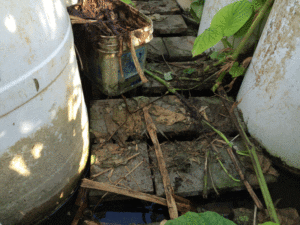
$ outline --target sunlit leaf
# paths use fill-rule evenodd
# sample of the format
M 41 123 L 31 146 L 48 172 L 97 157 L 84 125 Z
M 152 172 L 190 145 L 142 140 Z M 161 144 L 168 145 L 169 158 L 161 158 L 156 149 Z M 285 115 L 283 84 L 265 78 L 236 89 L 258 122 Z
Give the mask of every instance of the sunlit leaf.
M 239 66 L 238 62 L 235 62 L 229 71 L 229 73 L 232 77 L 233 78 L 240 76 L 244 74 L 245 68 L 240 66 Z
M 219 30 L 220 33 L 221 31 L 222 36 L 230 36 L 234 34 L 245 24 L 252 14 L 253 8 L 252 4 L 247 0 L 242 0 L 235 2 L 228 5 L 224 7 L 217 12 L 213 18 L 211 22 L 211 29 L 215 29 Z
M 192 53 L 193 57 L 202 53 L 206 50 L 218 43 L 222 38 L 223 36 L 218 30 L 214 29 L 208 28 L 202 34 L 197 37 L 195 41 L 193 46 Z
M 208 211 L 203 213 L 188 212 L 185 214 L 173 220 L 171 220 L 167 221 L 165 225 L 184 225 L 182 224 L 191 225 L 210 225 L 208 224 L 217 225 L 236 225 L 235 223 L 225 218 L 218 214 L 219 213 L 213 212 Z

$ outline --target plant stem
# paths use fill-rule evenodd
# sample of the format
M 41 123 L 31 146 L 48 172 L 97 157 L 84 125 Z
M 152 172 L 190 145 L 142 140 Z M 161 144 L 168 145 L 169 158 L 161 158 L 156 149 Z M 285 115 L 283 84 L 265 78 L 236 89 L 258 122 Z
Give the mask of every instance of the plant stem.
M 219 88 L 219 94 L 226 99 L 225 101 L 223 101 L 225 106 L 227 109 L 231 119 L 237 128 L 241 137 L 242 137 L 245 144 L 249 152 L 250 156 L 254 169 L 256 175 L 258 180 L 259 185 L 263 195 L 264 200 L 268 210 L 270 218 L 275 222 L 279 224 L 279 219 L 278 219 L 274 205 L 268 189 L 267 184 L 260 165 L 259 162 L 256 152 L 255 146 L 251 143 L 244 130 L 239 120 L 230 112 L 230 108 L 226 103 L 227 97 L 226 93 L 223 88 Z
M 267 10 L 271 5 L 274 1 L 275 0 L 267 0 L 267 1 L 262 8 L 258 13 L 257 17 L 256 17 L 251 26 L 238 46 L 235 50 L 232 56 L 232 57 L 235 61 L 244 47 L 250 36 L 254 31 L 254 30 L 259 24 L 259 23 L 263 18 Z
M 144 71 L 153 78 L 162 84 L 167 87 L 168 91 L 174 94 L 176 93 L 176 89 L 172 87 L 171 86 L 169 83 L 159 77 L 155 75 L 149 71 L 145 69 Z M 160 73 L 162 72 L 157 71 Z

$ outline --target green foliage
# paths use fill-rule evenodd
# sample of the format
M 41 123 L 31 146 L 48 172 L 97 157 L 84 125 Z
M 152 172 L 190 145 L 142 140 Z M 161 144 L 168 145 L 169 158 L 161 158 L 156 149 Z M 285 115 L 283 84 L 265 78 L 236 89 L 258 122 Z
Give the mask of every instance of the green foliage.
M 234 62 L 233 66 L 230 68 L 229 73 L 232 77 L 233 78 L 235 78 L 244 74 L 245 68 L 241 66 L 240 67 L 238 62 Z
M 223 36 L 221 32 L 217 29 L 208 28 L 200 35 L 196 38 L 192 51 L 193 57 L 202 53 L 207 49 L 213 46 L 219 42 L 222 38 Z
M 228 5 L 219 10 L 212 19 L 210 28 L 206 29 L 203 33 L 196 38 L 192 51 L 193 56 L 199 55 L 206 50 L 216 44 L 225 36 L 227 37 L 233 35 L 241 29 L 249 19 L 253 13 L 253 7 L 251 3 L 247 0 L 241 0 L 236 2 L 235 2 Z
M 235 38 L 242 37 L 246 34 L 250 27 L 254 19 L 255 13 L 253 12 L 249 19 L 246 22 L 237 32 L 233 35 Z
M 220 53 L 216 51 L 215 51 L 210 54 L 210 58 L 213 59 L 221 60 L 225 58 L 228 54 L 227 54 L 224 52 Z
M 184 73 L 189 75 L 195 72 L 196 71 L 195 68 L 186 68 L 188 69 L 184 69 L 183 72 Z
M 208 211 L 204 213 L 200 213 L 188 212 L 185 214 L 176 219 L 172 220 L 170 220 L 165 224 L 168 225 L 184 225 L 182 224 L 191 225 L 206 225 L 210 224 L 217 225 L 236 225 L 235 223 L 223 217 L 217 213 Z
M 266 222 L 262 224 L 258 224 L 261 225 L 280 225 L 280 224 L 272 222 Z
M 225 71 L 221 73 L 217 79 L 216 82 L 212 88 L 212 91 L 215 92 L 216 90 L 220 85 L 226 73 Z
M 134 3 L 130 0 L 120 0 L 125 3 L 133 6 L 134 7 L 136 7 Z
M 190 8 L 190 13 L 195 20 L 199 23 L 200 23 L 200 21 L 203 11 L 204 4 L 204 0 L 195 0 L 191 3 Z
M 235 2 L 228 5 L 224 7 L 217 12 L 213 18 L 211 22 L 211 27 L 214 28 L 219 29 L 221 33 L 222 31 L 223 36 L 230 36 L 237 32 L 247 21 L 250 17 L 252 13 L 252 4 L 247 0 L 241 0 L 236 2 Z

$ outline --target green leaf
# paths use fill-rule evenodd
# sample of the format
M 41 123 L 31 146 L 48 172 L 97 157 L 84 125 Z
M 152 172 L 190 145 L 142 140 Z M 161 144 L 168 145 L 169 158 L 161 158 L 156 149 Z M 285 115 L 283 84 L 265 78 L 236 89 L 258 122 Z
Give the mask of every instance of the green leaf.
M 215 53 L 214 51 L 211 55 L 210 53 L 210 58 L 213 59 L 221 60 L 228 55 L 224 52 L 220 53 L 219 53 L 215 51 Z
M 120 0 L 123 2 L 127 4 L 131 5 L 135 7 L 135 4 L 130 0 Z
M 183 72 L 183 73 L 188 74 L 193 74 L 191 73 L 195 72 L 195 68 L 186 68 L 188 69 L 184 69 Z
M 173 73 L 171 72 L 166 72 L 168 73 L 164 73 L 164 79 L 168 81 L 173 79 L 173 78 L 171 74 Z
M 194 43 L 192 51 L 193 57 L 202 53 L 206 50 L 218 43 L 222 38 L 224 36 L 216 29 L 207 28 L 202 34 L 197 37 Z
M 254 12 L 253 12 L 249 19 L 247 21 L 234 35 L 235 38 L 241 37 L 245 35 L 250 28 L 253 22 L 253 21 L 255 14 Z
M 244 74 L 245 68 L 244 68 L 240 66 L 239 66 L 238 62 L 235 62 L 229 71 L 229 73 L 232 77 L 233 78 L 240 76 Z
M 235 2 L 228 5 L 224 7 L 217 12 L 213 18 L 211 22 L 211 29 L 217 29 L 220 33 L 221 31 L 222 36 L 230 36 L 236 33 L 247 21 L 250 17 L 252 13 L 252 4 L 247 0 L 241 0 L 236 2 Z
M 193 2 L 190 6 L 191 10 L 191 14 L 194 14 L 196 17 L 197 19 L 198 17 L 199 21 L 202 15 L 203 9 L 203 5 L 201 5 L 197 2 Z
M 258 224 L 261 225 L 281 225 L 277 223 L 276 223 L 269 221 L 271 222 L 266 222 L 262 224 Z
M 235 223 L 223 217 L 217 213 L 208 211 L 204 213 L 200 213 L 188 212 L 185 214 L 173 220 L 170 220 L 166 222 L 166 225 L 184 225 L 182 224 L 191 225 L 210 225 L 208 224 L 217 225 L 236 225 Z

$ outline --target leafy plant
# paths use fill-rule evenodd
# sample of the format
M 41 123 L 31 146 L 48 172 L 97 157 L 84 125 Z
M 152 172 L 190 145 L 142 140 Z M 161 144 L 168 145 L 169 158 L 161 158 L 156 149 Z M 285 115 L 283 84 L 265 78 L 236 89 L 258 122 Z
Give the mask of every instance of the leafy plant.
M 208 212 L 200 213 L 188 212 L 185 214 L 173 220 L 169 220 L 165 225 L 180 225 L 184 224 L 189 225 L 195 224 L 200 225 L 214 224 L 215 225 L 236 225 L 235 223 L 223 217 L 217 213 L 216 212 L 206 211 Z
M 191 225 L 206 225 L 210 224 L 217 225 L 235 225 L 237 224 L 232 221 L 227 219 L 215 212 L 208 211 L 203 213 L 188 212 L 185 214 L 173 220 L 170 220 L 165 223 L 165 225 L 184 225 L 182 224 Z M 270 222 L 266 222 L 262 224 L 259 225 L 279 225 L 278 223 Z
M 212 19 L 210 28 L 206 29 L 203 33 L 196 38 L 193 48 L 192 52 L 193 56 L 199 55 L 207 49 L 213 46 L 219 42 L 224 36 L 227 37 L 233 35 L 241 29 L 251 16 L 253 12 L 253 5 L 247 0 L 242 0 L 235 2 L 228 5 L 219 10 Z
M 134 7 L 136 7 L 136 5 L 130 0 L 120 0 L 125 3 L 133 6 Z
M 204 4 L 204 0 L 195 0 L 191 3 L 190 8 L 190 13 L 195 20 L 199 23 L 200 23 L 200 21 L 203 11 Z
M 221 40 L 225 48 L 219 53 L 212 53 L 210 57 L 219 61 L 213 65 L 216 66 L 227 62 L 218 73 L 218 77 L 216 83 L 211 90 L 215 91 L 222 82 L 223 77 L 225 76 L 224 72 L 229 72 L 233 79 L 229 86 L 232 87 L 233 84 L 236 78 L 244 74 L 246 66 L 240 66 L 236 61 L 241 51 L 252 33 L 257 26 L 261 27 L 261 21 L 271 8 L 273 0 L 253 0 L 251 3 L 247 0 L 241 0 L 230 4 L 220 9 L 214 16 L 211 22 L 211 26 L 196 38 L 192 51 L 193 56 L 199 55 L 216 44 Z M 231 36 L 236 37 L 243 37 L 236 49 L 233 49 L 233 45 L 226 39 Z

